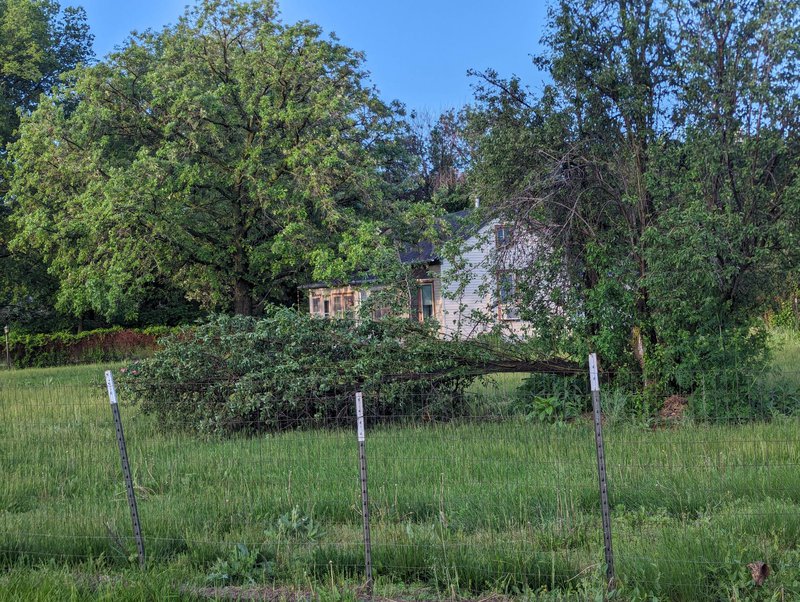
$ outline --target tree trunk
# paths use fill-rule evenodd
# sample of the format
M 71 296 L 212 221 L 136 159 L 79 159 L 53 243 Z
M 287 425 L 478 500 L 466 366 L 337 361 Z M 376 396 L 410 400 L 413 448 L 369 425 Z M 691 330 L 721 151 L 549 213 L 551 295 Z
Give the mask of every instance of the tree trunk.
M 249 283 L 242 279 L 237 279 L 237 280 L 234 286 L 234 313 L 240 315 L 251 316 L 253 311 L 251 291 L 251 287 Z
M 645 351 L 644 342 L 640 326 L 633 326 L 631 336 L 631 344 L 634 357 L 643 375 L 645 371 Z

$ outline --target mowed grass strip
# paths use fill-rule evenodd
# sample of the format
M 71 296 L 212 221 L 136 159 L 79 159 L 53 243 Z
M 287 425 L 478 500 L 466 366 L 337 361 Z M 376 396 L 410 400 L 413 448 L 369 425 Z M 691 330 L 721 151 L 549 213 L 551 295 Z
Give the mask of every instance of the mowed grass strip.
M 588 421 L 550 426 L 511 419 L 499 422 L 473 420 L 370 428 L 367 439 L 375 571 L 383 579 L 468 592 L 570 590 L 589 580 L 602 581 L 603 556 L 593 432 Z M 608 425 L 605 430 L 618 580 L 626 590 L 656 592 L 670 599 L 715 599 L 752 585 L 746 564 L 761 559 L 773 568 L 769 591 L 791 592 L 800 577 L 800 450 L 797 419 L 738 425 L 688 425 L 655 431 L 628 425 Z M 343 579 L 362 579 L 363 559 L 356 437 L 350 430 L 295 431 L 261 436 L 205 441 L 186 434 L 166 434 L 122 398 L 122 412 L 150 564 L 189 566 L 200 584 L 212 564 L 241 542 L 258 551 L 269 564 L 262 577 L 291 584 L 301 575 L 324 582 L 332 572 Z M 98 557 L 112 570 L 129 570 L 134 548 L 112 419 L 100 368 L 13 372 L 0 378 L 0 549 L 0 559 L 6 567 L 53 558 L 76 564 Z M 299 523 L 281 531 L 276 525 L 294 510 Z M 319 531 L 309 535 L 301 519 L 312 519 Z

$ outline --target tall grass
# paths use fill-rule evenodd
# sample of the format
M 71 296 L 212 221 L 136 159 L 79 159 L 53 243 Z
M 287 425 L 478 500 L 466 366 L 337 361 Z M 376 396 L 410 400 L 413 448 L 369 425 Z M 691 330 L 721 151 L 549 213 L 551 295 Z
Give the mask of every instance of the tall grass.
M 162 433 L 155 420 L 120 400 L 148 556 L 145 578 L 135 568 L 135 551 L 111 417 L 100 367 L 81 368 L 16 371 L 0 376 L 0 565 L 15 569 L 0 576 L 0 590 L 34 593 L 38 574 L 47 591 L 75 588 L 76 598 L 115 595 L 117 584 L 128 580 L 143 599 L 171 591 L 200 592 L 208 575 L 242 543 L 255 555 L 240 580 L 293 585 L 330 593 L 364 579 L 356 437 L 350 429 L 289 432 L 224 440 Z M 511 416 L 500 421 L 479 419 L 369 428 L 367 441 L 374 563 L 379 593 L 397 592 L 415 583 L 428 598 L 496 592 L 531 598 L 570 596 L 579 600 L 603 594 L 604 562 L 592 425 L 586 419 L 548 425 Z M 786 418 L 752 424 L 690 424 L 654 430 L 622 422 L 606 424 L 605 435 L 620 599 L 726 600 L 800 596 L 800 420 Z M 513 375 L 476 385 L 473 389 L 489 405 L 507 404 L 521 377 Z M 746 564 L 759 560 L 769 563 L 773 573 L 762 587 L 754 585 Z M 105 576 L 102 587 L 87 579 L 86 574 Z
M 770 332 L 770 348 L 772 356 L 772 364 L 776 372 L 786 375 L 787 378 L 792 378 L 797 380 L 800 375 L 800 333 L 787 329 L 776 329 Z

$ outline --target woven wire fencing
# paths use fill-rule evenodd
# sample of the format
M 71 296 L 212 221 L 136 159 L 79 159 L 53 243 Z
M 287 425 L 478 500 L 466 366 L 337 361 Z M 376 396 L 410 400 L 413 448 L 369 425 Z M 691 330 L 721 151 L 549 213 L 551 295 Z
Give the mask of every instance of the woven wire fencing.
M 184 425 L 131 405 L 124 386 L 117 391 L 148 567 L 179 561 L 195 568 L 200 583 L 307 583 L 335 577 L 366 585 L 370 569 L 376 591 L 400 584 L 425 588 L 439 597 L 476 595 L 481 593 L 572 592 L 580 598 L 609 587 L 598 478 L 598 462 L 588 375 L 497 375 L 461 388 L 422 378 L 401 388 L 391 381 L 375 386 L 342 385 L 299 398 L 286 414 L 239 413 L 222 436 L 189 411 Z M 604 373 L 599 380 L 613 550 L 613 587 L 632 596 L 650 594 L 669 599 L 720 599 L 800 595 L 800 433 L 798 375 L 740 377 L 722 373 L 697 375 L 685 389 L 645 387 L 620 375 Z M 53 558 L 71 562 L 100 557 L 111 567 L 136 565 L 137 551 L 107 388 L 100 373 L 93 382 L 61 381 L 0 384 L 0 560 L 4 566 Z M 357 391 L 363 396 L 364 446 L 371 568 L 366 562 L 361 462 L 355 402 Z M 210 390 L 241 404 L 243 397 L 232 382 L 183 383 L 182 399 L 200 398 Z M 269 395 L 269 386 L 248 382 L 246 398 Z M 168 401 L 175 385 L 162 383 Z

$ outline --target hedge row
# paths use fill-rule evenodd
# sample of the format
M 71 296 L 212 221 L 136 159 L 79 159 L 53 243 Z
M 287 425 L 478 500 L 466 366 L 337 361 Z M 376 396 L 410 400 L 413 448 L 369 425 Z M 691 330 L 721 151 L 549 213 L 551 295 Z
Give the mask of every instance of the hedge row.
M 116 326 L 115 328 L 86 331 L 76 334 L 61 332 L 42 334 L 11 334 L 9 340 L 11 361 L 16 368 L 40 367 L 127 360 L 151 355 L 157 346 L 157 340 L 174 329 L 166 327 L 150 327 L 143 329 L 124 329 Z

